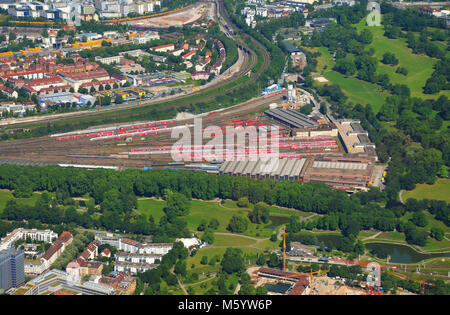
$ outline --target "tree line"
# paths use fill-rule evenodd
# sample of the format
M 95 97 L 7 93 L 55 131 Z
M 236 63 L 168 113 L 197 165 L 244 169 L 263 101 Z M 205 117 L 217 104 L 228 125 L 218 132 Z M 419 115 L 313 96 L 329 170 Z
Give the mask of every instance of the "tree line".
M 407 211 L 413 212 L 427 210 L 449 226 L 449 206 L 445 203 L 432 201 L 418 208 L 404 206 L 396 201 L 398 194 L 390 198 L 392 188 L 387 188 L 385 193 L 375 191 L 356 193 L 349 199 L 345 191 L 333 189 L 323 183 L 313 182 L 305 184 L 287 181 L 281 182 L 267 179 L 255 180 L 250 178 L 208 174 L 199 172 L 158 170 L 146 171 L 134 169 L 119 171 L 98 169 L 92 170 L 61 168 L 56 166 L 32 167 L 5 164 L 0 166 L 0 188 L 25 192 L 36 191 L 58 192 L 62 196 L 78 197 L 88 194 L 93 198 L 95 205 L 88 206 L 88 212 L 81 214 L 73 209 L 59 210 L 53 200 L 43 194 L 34 207 L 19 206 L 15 200 L 9 201 L 3 212 L 3 218 L 11 220 L 32 219 L 51 224 L 75 222 L 81 225 L 89 224 L 102 227 L 112 231 L 119 230 L 140 234 L 155 235 L 156 238 L 166 239 L 188 235 L 187 224 L 183 217 L 189 213 L 189 200 L 192 198 L 204 200 L 211 200 L 216 198 L 238 200 L 244 196 L 252 203 L 257 205 L 251 215 L 252 222 L 266 222 L 268 214 L 263 203 L 269 205 L 275 205 L 325 215 L 317 221 L 312 221 L 308 227 L 328 230 L 339 228 L 344 234 L 356 237 L 360 230 L 376 229 L 382 231 L 391 231 L 399 228 L 399 219 Z M 166 198 L 165 216 L 158 223 L 133 211 L 137 207 L 136 196 Z M 98 220 L 93 219 L 88 213 L 98 212 L 102 214 Z M 387 203 L 385 207 L 379 205 L 379 201 Z M 236 222 L 237 229 L 241 226 Z M 397 174 L 394 168 L 393 173 Z

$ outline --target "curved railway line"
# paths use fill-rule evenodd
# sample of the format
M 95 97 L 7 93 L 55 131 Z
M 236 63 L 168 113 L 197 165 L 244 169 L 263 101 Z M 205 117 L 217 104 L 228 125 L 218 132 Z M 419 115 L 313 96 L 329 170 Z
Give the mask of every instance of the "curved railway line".
M 179 95 L 169 99 L 154 101 L 146 101 L 138 102 L 121 106 L 110 107 L 103 108 L 97 111 L 84 111 L 61 114 L 53 116 L 37 116 L 38 120 L 25 122 L 21 121 L 15 122 L 5 126 L 7 127 L 12 126 L 29 125 L 57 121 L 69 120 L 75 118 L 98 115 L 130 109 L 142 108 L 147 111 L 149 106 L 179 100 L 180 102 L 170 107 L 177 108 L 195 103 L 208 101 L 222 95 L 228 94 L 232 91 L 239 89 L 256 81 L 263 72 L 270 64 L 270 54 L 265 47 L 253 38 L 249 36 L 253 43 L 259 48 L 263 55 L 263 65 L 257 72 L 251 75 L 249 79 L 241 84 L 232 87 L 227 90 L 197 98 L 193 100 L 189 100 L 188 98 L 196 95 L 200 95 L 221 87 L 233 82 L 246 75 L 255 67 L 258 61 L 258 54 L 253 50 L 239 37 L 233 37 L 239 47 L 244 53 L 244 60 L 240 70 L 230 77 L 222 80 L 216 84 L 187 95 Z M 225 21 L 235 29 L 239 29 L 229 18 L 223 4 L 223 0 L 218 0 L 219 10 Z

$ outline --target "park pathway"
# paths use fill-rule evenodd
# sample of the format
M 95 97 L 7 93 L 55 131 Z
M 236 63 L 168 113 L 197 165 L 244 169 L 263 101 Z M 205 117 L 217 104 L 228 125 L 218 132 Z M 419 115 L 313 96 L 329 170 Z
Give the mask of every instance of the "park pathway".
M 371 236 L 369 236 L 361 240 L 361 241 L 370 240 L 368 239 L 373 239 L 379 236 L 382 232 L 381 231 Z

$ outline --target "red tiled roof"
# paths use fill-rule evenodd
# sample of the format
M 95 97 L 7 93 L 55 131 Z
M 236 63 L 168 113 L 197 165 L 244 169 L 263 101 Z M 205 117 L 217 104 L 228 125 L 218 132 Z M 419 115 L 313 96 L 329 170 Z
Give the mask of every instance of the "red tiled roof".
M 61 72 L 59 73 L 65 77 L 73 79 L 73 80 L 92 79 L 100 77 L 109 76 L 108 72 L 106 70 L 102 69 L 101 70 L 97 70 L 81 73 L 69 73 Z
M 150 48 L 150 49 L 154 50 L 162 48 L 171 47 L 171 46 L 174 47 L 174 44 L 168 44 L 164 45 L 157 46 Z
M 57 86 L 45 88 L 40 89 L 39 91 L 42 95 L 43 92 L 59 90 L 64 89 L 69 89 L 72 87 L 69 85 L 59 85 L 61 86 Z M 30 89 L 32 89 L 31 86 Z
M 107 84 L 111 84 L 118 83 L 119 81 L 118 79 L 114 78 L 113 79 L 97 81 L 89 82 L 84 83 L 80 85 L 80 87 L 93 86 Z
M 14 93 L 15 90 L 12 89 L 8 87 L 5 86 L 2 88 L 4 92 L 7 92 L 7 94 L 8 94 L 12 95 L 10 94 Z
M 63 82 L 63 80 L 59 77 L 56 76 L 52 77 L 39 79 L 35 79 L 31 81 L 28 85 L 31 86 L 37 86 L 46 84 L 59 83 Z
M 90 255 L 90 252 L 88 250 L 84 250 L 82 254 L 79 256 L 85 260 L 89 259 Z
M 66 243 L 73 237 L 71 233 L 67 231 L 65 231 L 61 233 L 61 234 L 58 238 L 53 244 L 45 253 L 42 257 L 43 258 L 47 260 L 49 260 L 56 252 L 60 250 L 62 246 Z
M 192 55 L 196 53 L 194 52 L 196 51 L 192 50 L 186 53 L 187 54 L 182 55 L 183 58 L 187 58 Z
M 59 250 L 60 250 L 63 245 L 63 244 L 58 242 L 58 243 L 53 244 L 44 254 L 42 257 L 43 259 L 50 260 L 51 257 Z
M 37 70 L 33 71 L 17 72 L 14 72 L 3 75 L 3 77 L 8 78 L 6 77 L 23 76 L 30 74 L 40 73 L 49 74 L 46 71 L 42 70 Z
M 303 293 L 309 285 L 309 280 L 307 275 L 303 275 L 305 276 L 301 276 L 299 280 L 290 290 L 288 294 L 289 295 L 302 295 Z

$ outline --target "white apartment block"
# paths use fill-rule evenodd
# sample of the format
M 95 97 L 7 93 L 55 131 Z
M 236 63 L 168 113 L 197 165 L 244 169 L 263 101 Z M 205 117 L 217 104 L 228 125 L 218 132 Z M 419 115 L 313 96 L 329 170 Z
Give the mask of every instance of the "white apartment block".
M 141 254 L 135 253 L 117 252 L 115 255 L 115 260 L 121 262 L 141 263 L 148 264 L 155 264 L 155 261 L 158 260 L 160 261 L 163 255 L 159 254 Z
M 30 229 L 18 228 L 7 234 L 2 240 L 0 246 L 0 250 L 6 249 L 12 246 L 17 240 L 30 238 L 31 240 L 38 241 L 43 241 L 48 243 L 52 243 L 54 239 L 58 238 L 58 234 L 50 230 L 44 230 Z
M 115 261 L 114 266 L 114 271 L 119 272 L 129 272 L 132 274 L 142 273 L 146 271 L 157 267 L 159 265 L 155 264 L 137 263 Z
M 166 254 L 172 249 L 173 245 L 172 243 L 151 243 L 147 244 L 142 244 L 142 245 L 139 250 L 139 253 L 144 254 L 153 254 L 164 255 Z
M 115 56 L 102 58 L 99 56 L 95 57 L 95 61 L 98 62 L 109 65 L 114 63 L 119 64 L 121 63 L 124 58 L 124 56 L 122 56 L 118 55 L 120 56 Z
M 136 44 L 143 44 L 149 41 L 154 40 L 159 40 L 160 38 L 159 34 L 156 32 L 152 33 L 150 33 L 139 36 L 134 37 L 133 39 L 133 43 Z

